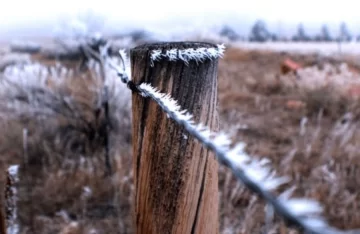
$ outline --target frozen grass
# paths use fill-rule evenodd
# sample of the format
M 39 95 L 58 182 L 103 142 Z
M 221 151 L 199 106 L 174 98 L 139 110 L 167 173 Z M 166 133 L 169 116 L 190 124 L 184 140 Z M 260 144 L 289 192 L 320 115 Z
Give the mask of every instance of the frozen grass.
M 111 151 L 113 168 L 117 168 L 112 176 L 104 177 L 105 170 L 102 138 L 88 138 L 85 129 L 93 129 L 100 134 L 101 124 L 94 124 L 103 121 L 102 114 L 97 121 L 94 113 L 102 99 L 97 68 L 93 64 L 90 71 L 80 74 L 65 68 L 65 75 L 59 75 L 63 69 L 59 66 L 55 76 L 49 71 L 42 75 L 41 65 L 36 65 L 32 68 L 16 68 L 22 75 L 25 69 L 31 69 L 29 79 L 12 79 L 16 76 L 9 68 L 6 74 L 13 74 L 7 78 L 1 77 L 0 98 L 1 127 L 4 133 L 0 139 L 0 154 L 10 163 L 20 163 L 24 157 L 31 159 L 28 164 L 20 164 L 20 179 L 17 185 L 19 194 L 18 217 L 24 233 L 133 233 L 131 216 L 132 190 L 130 126 L 130 106 L 126 106 L 131 95 L 119 79 L 109 80 L 115 82 L 111 103 L 117 112 L 112 112 L 113 125 Z M 296 77 L 278 75 L 283 54 L 243 52 L 231 49 L 220 62 L 219 89 L 221 128 L 231 130 L 233 140 L 247 142 L 247 154 L 270 158 L 278 174 L 292 176 L 294 187 L 294 196 L 315 199 L 325 206 L 324 214 L 331 225 L 347 230 L 360 227 L 359 197 L 357 190 L 360 184 L 358 167 L 359 163 L 359 109 L 353 100 L 342 99 L 334 92 L 325 93 L 319 88 L 311 89 L 301 83 L 293 84 Z M 219 177 L 221 233 L 261 233 L 265 227 L 265 204 L 250 192 L 234 178 L 228 169 L 220 166 Z M 279 217 L 275 216 L 267 222 L 268 233 L 299 233 L 294 230 L 285 228 Z M 293 99 L 306 102 L 305 108 L 297 110 L 286 109 L 285 102 Z M 77 111 L 71 113 L 58 102 L 67 96 L 71 107 Z M 86 124 L 73 117 L 77 112 L 91 125 Z M 28 129 L 28 134 L 24 151 L 23 128 Z M 312 59 L 310 55 L 294 58 L 306 62 Z M 309 71 L 307 81 L 316 76 Z M 117 76 L 110 73 L 109 77 Z
M 109 85 L 110 125 L 110 149 L 113 174 L 105 177 L 104 149 L 105 119 L 103 106 L 104 98 L 99 68 L 93 63 L 89 63 L 90 69 L 85 73 L 79 74 L 68 68 L 60 66 L 47 67 L 37 63 L 20 66 L 8 66 L 1 75 L 0 86 L 0 110 L 1 116 L 0 123 L 3 133 L 0 139 L 0 151 L 4 162 L 20 164 L 20 176 L 18 185 L 18 218 L 22 233 L 68 233 L 65 229 L 69 227 L 78 228 L 79 232 L 89 233 L 90 229 L 95 233 L 128 233 L 132 231 L 130 210 L 132 186 L 130 150 L 131 138 L 130 92 L 125 88 L 112 70 L 107 71 L 105 82 Z
M 356 204 L 359 200 L 357 188 L 359 186 L 357 165 L 359 156 L 359 141 L 358 128 L 360 123 L 358 114 L 359 106 L 358 101 L 330 90 L 326 92 L 322 86 L 301 85 L 302 80 L 295 77 L 290 83 L 296 81 L 298 85 L 289 85 L 290 75 L 284 76 L 280 75 L 280 64 L 284 55 L 272 53 L 245 52 L 233 49 L 229 57 L 225 56 L 220 65 L 220 79 L 224 79 L 219 84 L 221 126 L 233 131 L 233 139 L 241 139 L 248 143 L 248 152 L 263 157 L 269 157 L 272 161 L 280 175 L 290 175 L 293 180 L 294 190 L 294 195 L 316 199 L 325 206 L 324 214 L 330 224 L 344 230 L 360 228 L 359 208 Z M 222 232 L 231 233 L 260 233 L 264 230 L 265 222 L 264 202 L 258 200 L 241 185 L 236 185 L 234 177 L 225 168 L 220 174 L 221 208 L 221 226 Z M 285 228 L 280 218 L 276 217 L 267 225 L 271 233 L 299 233 L 294 230 Z M 297 109 L 290 109 L 286 107 L 287 100 L 298 100 L 305 103 L 305 107 Z M 319 75 L 320 71 L 309 73 L 308 81 L 313 80 L 315 84 L 324 75 Z M 305 63 L 312 56 L 286 55 Z M 333 64 L 335 68 L 342 64 Z M 239 126 L 234 129 L 235 122 Z

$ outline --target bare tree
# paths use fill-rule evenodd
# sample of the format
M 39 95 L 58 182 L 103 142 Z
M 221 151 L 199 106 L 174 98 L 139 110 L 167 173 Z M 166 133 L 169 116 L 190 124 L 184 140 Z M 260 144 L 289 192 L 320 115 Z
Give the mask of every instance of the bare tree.
M 304 27 L 302 23 L 301 23 L 298 25 L 297 34 L 292 37 L 293 41 L 310 41 L 310 37 L 306 34 Z
M 271 39 L 271 33 L 268 31 L 266 23 L 262 20 L 257 20 L 251 30 L 249 40 L 250 38 L 250 41 L 264 42 L 270 39 Z
M 333 41 L 333 39 L 330 34 L 328 26 L 325 24 L 323 24 L 320 31 L 320 35 L 319 33 L 315 38 L 316 41 L 327 41 L 325 42 Z
M 229 26 L 228 25 L 224 25 L 226 26 L 223 26 L 220 32 L 220 35 L 228 38 L 233 41 L 238 40 L 240 37 L 236 31 L 235 33 L 235 30 Z
M 340 26 L 340 30 L 338 38 L 339 41 L 351 41 L 352 37 L 351 33 L 350 32 L 346 23 L 345 22 L 341 22 Z
M 321 29 L 321 35 L 323 40 L 326 41 L 331 41 L 333 40 L 330 34 L 328 26 L 325 24 L 324 24 Z

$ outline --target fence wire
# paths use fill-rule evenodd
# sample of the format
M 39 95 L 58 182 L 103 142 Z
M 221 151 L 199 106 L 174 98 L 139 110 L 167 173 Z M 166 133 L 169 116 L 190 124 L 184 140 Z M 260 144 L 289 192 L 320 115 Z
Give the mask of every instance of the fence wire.
M 183 110 L 171 96 L 160 92 L 149 84 L 143 83 L 139 85 L 135 84 L 126 70 L 126 63 L 127 59 L 123 49 L 120 52 L 122 66 L 117 65 L 107 56 L 103 55 L 106 59 L 106 64 L 116 71 L 121 80 L 129 89 L 145 98 L 150 98 L 157 103 L 160 108 L 174 121 L 182 127 L 205 147 L 211 150 L 216 154 L 218 162 L 224 166 L 228 167 L 236 178 L 240 180 L 247 188 L 258 195 L 265 200 L 268 205 L 279 215 L 283 218 L 288 226 L 298 228 L 308 234 L 360 233 L 360 230 L 343 231 L 330 226 L 321 215 L 322 207 L 317 201 L 311 199 L 301 198 L 290 198 L 292 193 L 292 189 L 287 190 L 277 197 L 271 191 L 277 188 L 281 185 L 289 182 L 289 178 L 275 176 L 275 172 L 270 167 L 268 161 L 264 160 L 258 160 L 253 158 L 245 152 L 245 143 L 241 142 L 237 143 L 235 147 L 231 147 L 232 142 L 226 133 L 222 132 L 218 133 L 211 132 L 209 128 L 201 124 L 197 124 L 193 121 L 193 117 L 187 110 Z M 197 50 L 192 49 L 185 52 L 193 51 L 202 55 L 200 59 L 194 55 L 188 54 L 185 61 L 186 65 L 192 58 L 198 62 L 207 59 L 216 59 L 221 57 L 224 49 L 223 45 L 218 45 L 217 48 L 210 48 L 211 56 L 204 56 L 203 52 L 207 48 L 201 48 Z M 159 51 L 153 51 L 150 66 L 153 66 L 155 61 L 161 56 Z M 180 54 L 173 51 L 168 51 L 162 56 L 174 61 L 173 54 Z

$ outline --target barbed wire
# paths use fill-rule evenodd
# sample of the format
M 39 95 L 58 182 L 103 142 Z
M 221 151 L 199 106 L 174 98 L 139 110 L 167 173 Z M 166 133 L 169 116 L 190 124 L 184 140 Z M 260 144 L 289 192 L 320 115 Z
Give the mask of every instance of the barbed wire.
M 215 133 L 201 123 L 197 125 L 193 119 L 193 115 L 186 110 L 182 109 L 180 105 L 170 95 L 159 92 L 159 90 L 146 83 L 136 85 L 130 78 L 125 69 L 127 56 L 122 49 L 119 53 L 122 61 L 122 68 L 119 67 L 109 59 L 106 60 L 106 64 L 116 71 L 121 80 L 130 90 L 141 95 L 141 96 L 150 98 L 157 103 L 160 108 L 174 121 L 181 126 L 192 136 L 204 146 L 215 153 L 219 162 L 230 169 L 234 175 L 249 189 L 253 192 L 257 194 L 269 204 L 277 214 L 283 217 L 288 226 L 295 226 L 310 234 L 360 233 L 360 230 L 342 231 L 330 226 L 320 214 L 323 209 L 319 202 L 311 199 L 301 198 L 290 198 L 293 189 L 287 190 L 277 197 L 271 193 L 271 191 L 286 183 L 288 183 L 290 179 L 286 177 L 276 177 L 275 172 L 269 166 L 269 160 L 262 160 L 254 159 L 244 151 L 245 147 L 245 142 L 236 143 L 235 147 L 231 147 L 232 141 L 225 132 Z M 218 45 L 217 48 L 211 48 L 212 56 L 207 56 L 202 53 L 206 50 L 200 50 L 202 55 L 201 59 L 188 53 L 195 50 L 194 49 L 186 51 L 186 64 L 192 59 L 199 61 L 221 57 L 224 50 L 223 45 Z M 155 50 L 150 53 L 151 57 L 151 62 L 150 66 L 154 66 L 153 62 L 157 61 L 161 56 L 159 50 Z M 170 59 L 174 60 L 178 60 L 172 56 L 179 53 L 172 51 L 164 54 Z

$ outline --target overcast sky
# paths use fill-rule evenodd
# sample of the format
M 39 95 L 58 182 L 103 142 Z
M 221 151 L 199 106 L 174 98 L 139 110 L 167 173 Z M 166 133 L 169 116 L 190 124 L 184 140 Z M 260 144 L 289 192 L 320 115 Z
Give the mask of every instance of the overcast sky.
M 135 0 L 124 1 L 114 0 L 65 0 L 57 1 L 35 0 L 10 0 L 0 6 L 0 32 L 4 32 L 20 28 L 24 29 L 29 28 L 33 29 L 37 25 L 55 25 L 61 19 L 74 17 L 80 12 L 89 9 L 91 9 L 100 14 L 106 15 L 108 22 L 121 22 L 122 26 L 126 25 L 143 26 L 161 24 L 173 28 L 179 24 L 196 26 L 200 27 L 215 24 L 227 23 L 236 25 L 246 21 L 252 21 L 257 18 L 261 18 L 273 25 L 278 25 L 279 29 L 282 25 L 295 25 L 299 22 L 303 22 L 310 27 L 318 27 L 323 23 L 337 25 L 342 21 L 346 21 L 350 28 L 358 32 L 360 31 L 360 18 L 359 10 L 354 0 L 299 0 L 295 1 L 283 0 L 248 0 L 250 1 L 232 0 L 211 1 L 205 0 L 182 0 L 178 2 L 166 0 L 145 0 L 141 1 Z M 359 30 L 355 30 L 358 25 Z

